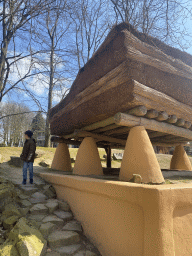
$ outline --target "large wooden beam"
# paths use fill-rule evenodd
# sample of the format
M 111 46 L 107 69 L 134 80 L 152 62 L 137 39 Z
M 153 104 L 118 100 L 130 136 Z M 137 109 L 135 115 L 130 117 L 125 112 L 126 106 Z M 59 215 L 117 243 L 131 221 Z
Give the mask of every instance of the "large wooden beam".
M 140 117 L 133 116 L 128 114 L 121 113 L 117 113 L 114 117 L 115 123 L 119 125 L 125 126 L 132 127 L 140 125 L 144 126 L 147 129 L 170 134 L 180 137 L 182 137 L 186 138 L 190 141 L 192 141 L 192 131 L 189 130 L 184 128 L 179 127 L 166 123 Z
M 60 137 L 55 136 L 51 137 L 51 142 L 60 143 L 64 143 L 72 145 L 77 145 L 78 147 L 81 143 L 81 141 L 72 140 L 68 139 L 65 139 L 61 137 Z
M 185 121 L 185 123 L 183 127 L 187 129 L 189 129 L 191 126 L 192 125 L 191 122 Z
M 85 131 L 89 131 L 104 127 L 109 125 L 114 124 L 114 117 L 109 117 L 111 118 L 108 118 L 102 121 L 97 122 L 87 126 L 83 127 L 81 130 Z
M 94 130 L 95 133 L 99 133 L 111 130 L 118 128 L 119 126 L 115 124 L 111 124 L 113 125 L 108 125 L 104 127 Z
M 152 131 L 154 132 L 149 133 L 149 135 L 150 139 L 158 137 L 162 137 L 168 134 L 160 132 Z
M 171 124 L 175 124 L 177 121 L 178 120 L 176 115 L 173 115 L 169 116 L 167 120 L 166 121 L 166 122 Z
M 51 140 L 52 142 L 61 143 L 65 143 L 69 145 L 75 145 L 79 146 L 80 145 L 82 141 L 78 141 L 69 139 L 65 139 L 62 137 L 52 136 Z M 118 145 L 114 143 L 106 142 L 96 142 L 96 143 L 99 148 L 104 148 L 105 150 L 105 148 L 110 146 L 112 150 L 113 149 L 124 149 L 124 146 L 118 144 Z
M 157 110 L 153 109 L 150 110 L 146 112 L 148 113 L 144 116 L 150 119 L 152 119 L 157 118 L 159 114 Z
M 164 121 L 168 119 L 169 117 L 167 113 L 168 112 L 162 111 L 160 112 L 159 113 L 159 114 L 157 118 L 155 119 L 158 121 Z
M 148 109 L 152 109 L 152 108 L 160 112 L 161 111 L 166 111 L 169 116 L 170 114 L 170 118 L 168 118 L 167 122 L 172 122 L 176 123 L 177 119 L 182 118 L 186 120 L 187 121 L 192 121 L 192 107 L 190 107 L 190 106 L 180 102 L 165 94 L 152 88 L 150 88 L 134 80 L 133 82 L 134 84 L 133 92 L 135 96 L 135 102 L 138 102 L 138 105 L 144 105 Z
M 181 141 L 186 142 L 190 141 L 186 138 L 176 136 L 172 135 L 167 135 L 165 136 L 151 139 L 154 141 L 162 141 L 167 142 L 165 141 L 174 142 L 178 142 Z
M 126 142 L 126 140 L 117 139 L 112 137 L 102 135 L 90 132 L 79 130 L 75 130 L 75 132 L 73 134 L 69 135 L 65 135 L 64 137 L 65 139 L 72 138 L 92 137 L 99 141 L 104 141 L 114 143 L 125 146 Z
M 147 114 L 147 108 L 144 106 L 138 106 L 138 107 L 131 109 L 128 111 L 129 114 L 137 116 L 143 116 Z
M 187 144 L 184 142 L 169 143 L 167 142 L 168 143 L 164 142 L 151 142 L 153 146 L 157 146 L 168 147 L 175 147 L 179 145 L 183 145 L 183 146 Z
M 124 134 L 129 132 L 130 128 L 131 127 L 124 127 L 120 126 L 118 127 L 120 128 L 109 131 L 106 131 L 103 135 L 109 136 L 109 135 Z

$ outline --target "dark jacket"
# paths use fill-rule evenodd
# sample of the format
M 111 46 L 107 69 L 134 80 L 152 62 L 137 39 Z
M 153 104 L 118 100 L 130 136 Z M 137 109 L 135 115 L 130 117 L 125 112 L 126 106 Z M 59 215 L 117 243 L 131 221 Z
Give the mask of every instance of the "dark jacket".
M 20 157 L 23 161 L 28 162 L 34 162 L 35 156 L 36 147 L 36 143 L 34 139 L 32 138 L 30 139 L 25 141 L 22 153 Z

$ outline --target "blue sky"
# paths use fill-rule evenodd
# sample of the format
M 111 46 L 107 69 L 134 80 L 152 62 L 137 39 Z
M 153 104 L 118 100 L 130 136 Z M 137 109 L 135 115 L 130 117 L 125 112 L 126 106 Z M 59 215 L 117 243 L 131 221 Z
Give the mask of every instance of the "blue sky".
M 43 78 L 40 74 L 41 81 L 36 77 L 28 79 L 25 85 L 33 95 L 35 100 L 30 96 L 28 94 L 21 91 L 14 91 L 4 98 L 3 101 L 12 101 L 21 102 L 26 105 L 32 110 L 35 111 L 39 110 L 38 101 L 46 112 L 47 106 L 48 83 L 49 79 L 46 75 Z M 58 68 L 58 73 L 62 74 L 63 70 L 63 78 L 60 84 L 62 84 L 61 89 L 59 86 L 59 82 L 58 85 L 54 90 L 53 105 L 57 104 L 61 99 L 61 97 L 65 90 L 71 86 L 73 80 L 78 72 L 77 67 L 75 56 L 71 57 L 63 58 L 59 67 Z M 17 81 L 18 77 L 17 68 L 21 74 L 25 74 L 26 71 L 30 64 L 30 59 L 26 58 L 18 63 L 18 67 L 14 67 L 12 71 L 11 78 L 12 82 Z M 67 35 L 64 40 L 59 43 L 64 44 L 65 51 L 67 52 L 68 49 L 71 49 L 71 47 L 74 42 L 70 35 Z M 22 51 L 22 49 L 25 49 L 25 44 L 28 38 L 24 38 L 22 39 L 18 39 L 17 43 L 18 47 L 17 48 L 18 52 Z M 192 35 L 192 19 L 189 18 L 186 24 L 188 28 L 190 34 Z M 189 47 L 186 51 L 192 55 L 192 42 L 188 41 Z M 42 70 L 42 67 L 38 66 L 38 64 L 35 64 L 35 68 Z M 21 88 L 24 89 L 24 85 L 21 85 Z M 73 69 L 73 73 L 69 71 Z M 181 37 L 181 42 L 183 39 Z M 40 56 L 45 59 L 45 57 Z

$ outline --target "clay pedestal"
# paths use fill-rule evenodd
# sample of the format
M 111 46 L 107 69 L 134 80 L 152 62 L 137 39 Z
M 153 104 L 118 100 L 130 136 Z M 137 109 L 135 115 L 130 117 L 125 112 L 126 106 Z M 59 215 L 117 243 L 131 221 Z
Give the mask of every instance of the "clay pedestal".
M 183 146 L 181 145 L 177 145 L 179 146 L 176 146 L 174 151 L 173 156 L 171 160 L 170 169 L 175 170 L 183 170 L 192 171 L 192 168 L 191 163 Z
M 143 183 L 154 183 L 159 184 L 164 182 L 164 179 L 152 145 L 149 138 L 148 134 L 143 126 L 136 126 L 130 130 L 126 145 L 121 167 L 119 180 L 128 181 L 133 178 L 133 174 L 137 174 L 141 175 Z
M 74 168 L 73 173 L 79 175 L 102 175 L 103 173 L 100 159 L 99 154 L 95 140 L 91 137 L 85 137 L 80 146 L 78 151 Z
M 64 171 L 71 171 L 71 163 L 70 156 L 69 152 L 68 147 L 65 143 L 60 143 L 57 148 L 55 153 L 53 161 L 51 167 L 52 169 Z

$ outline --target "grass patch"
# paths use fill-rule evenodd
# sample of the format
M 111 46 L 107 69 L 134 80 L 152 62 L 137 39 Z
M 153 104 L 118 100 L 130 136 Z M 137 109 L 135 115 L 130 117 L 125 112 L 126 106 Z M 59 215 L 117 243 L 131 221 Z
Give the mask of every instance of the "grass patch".
M 35 160 L 35 164 L 38 164 L 43 161 L 47 160 L 50 162 L 52 162 L 56 148 L 51 148 L 37 147 L 37 154 L 41 157 L 36 158 Z M 17 156 L 19 157 L 22 151 L 22 147 L 0 147 L 0 154 L 1 154 L 3 158 L 3 162 L 7 162 L 10 160 L 10 156 Z M 169 169 L 171 159 L 172 155 L 162 154 L 157 154 L 157 159 L 160 165 L 161 169 Z M 106 153 L 104 149 L 99 148 L 99 153 L 101 161 L 103 167 L 106 167 L 106 159 L 102 156 L 106 155 Z M 78 148 L 70 148 L 69 151 L 70 153 L 70 157 L 76 159 Z M 113 160 L 112 163 L 112 167 L 115 168 L 120 168 L 121 164 L 121 160 Z M 114 153 L 120 153 L 124 151 L 122 150 L 112 150 L 112 156 L 113 154 Z M 192 164 L 192 157 L 189 157 L 189 158 Z M 74 167 L 74 163 L 72 163 L 72 167 Z

